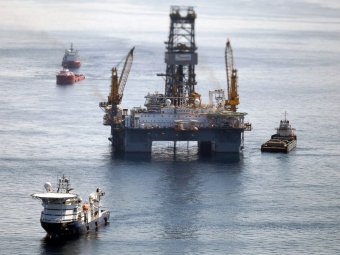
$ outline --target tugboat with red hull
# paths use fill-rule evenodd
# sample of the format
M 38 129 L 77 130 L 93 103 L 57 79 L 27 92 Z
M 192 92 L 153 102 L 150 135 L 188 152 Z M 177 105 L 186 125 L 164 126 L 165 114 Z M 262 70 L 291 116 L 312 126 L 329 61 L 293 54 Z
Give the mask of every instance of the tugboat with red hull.
M 70 49 L 65 50 L 65 51 L 62 62 L 62 66 L 65 68 L 79 68 L 81 65 L 80 57 L 78 53 L 78 51 L 73 48 L 73 43 L 71 43 Z
M 295 129 L 290 126 L 289 120 L 286 119 L 286 112 L 285 114 L 285 119 L 280 121 L 280 127 L 276 129 L 277 133 L 271 136 L 271 139 L 261 145 L 261 151 L 266 152 L 283 152 L 287 153 L 295 148 L 297 144 L 297 137 L 295 133 Z
M 69 192 L 72 190 L 69 179 L 64 176 L 58 179 L 58 184 L 56 192 L 52 189 L 52 185 L 48 181 L 44 186 L 47 192 L 41 193 L 35 193 L 31 195 L 34 198 L 42 200 L 43 209 L 40 220 L 42 226 L 50 238 L 68 237 L 77 236 L 92 231 L 96 231 L 99 227 L 107 224 L 110 216 L 110 212 L 106 210 L 101 209 L 100 202 L 101 198 L 105 193 L 98 187 L 95 192 L 90 194 L 88 204 L 87 202 L 83 203 L 81 197 L 77 194 Z
M 59 85 L 70 85 L 74 84 L 74 83 L 82 80 L 86 78 L 85 77 L 83 74 L 76 74 L 72 72 L 68 69 L 64 69 L 66 68 L 63 69 L 57 73 L 56 78 L 56 84 Z

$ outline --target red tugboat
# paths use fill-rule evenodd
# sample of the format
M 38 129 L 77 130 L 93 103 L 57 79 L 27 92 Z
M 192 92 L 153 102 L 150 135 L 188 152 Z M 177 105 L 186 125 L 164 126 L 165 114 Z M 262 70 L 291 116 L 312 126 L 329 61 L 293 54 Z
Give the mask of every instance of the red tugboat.
M 65 68 L 79 68 L 81 65 L 80 58 L 78 54 L 78 51 L 73 49 L 73 43 L 71 43 L 71 45 L 70 49 L 65 50 L 65 51 L 62 62 L 62 66 Z
M 85 79 L 85 76 L 82 74 L 76 74 L 72 72 L 65 68 L 58 73 L 57 73 L 56 77 L 56 81 L 57 85 L 70 85 L 74 84 L 74 83 Z

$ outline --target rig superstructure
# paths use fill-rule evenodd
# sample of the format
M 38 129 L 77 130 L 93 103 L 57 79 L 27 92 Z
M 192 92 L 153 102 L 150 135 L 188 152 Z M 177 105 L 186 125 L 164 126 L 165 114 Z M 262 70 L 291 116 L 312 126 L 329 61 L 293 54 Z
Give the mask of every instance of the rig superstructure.
M 116 67 L 112 68 L 111 91 L 107 102 L 102 102 L 98 105 L 105 111 L 103 124 L 111 126 L 111 135 L 110 140 L 116 152 L 151 152 L 153 141 L 198 141 L 199 152 L 240 152 L 244 146 L 244 131 L 251 130 L 251 124 L 244 122 L 245 113 L 237 112 L 237 106 L 239 102 L 239 97 L 237 91 L 237 71 L 234 67 L 231 43 L 227 40 L 225 53 L 227 82 L 227 100 L 223 89 L 209 91 L 209 103 L 205 105 L 201 103 L 201 95 L 195 91 L 196 81 L 195 66 L 198 62 L 197 49 L 195 41 L 195 24 L 196 14 L 193 7 L 186 7 L 172 6 L 170 13 L 170 30 L 165 53 L 166 73 L 157 75 L 165 77 L 165 89 L 164 94 L 158 92 L 145 96 L 145 108 L 139 107 L 132 108 L 129 115 L 127 109 L 121 109 L 119 105 L 122 99 L 124 88 L 132 65 L 134 48 L 128 53 L 120 77 Z

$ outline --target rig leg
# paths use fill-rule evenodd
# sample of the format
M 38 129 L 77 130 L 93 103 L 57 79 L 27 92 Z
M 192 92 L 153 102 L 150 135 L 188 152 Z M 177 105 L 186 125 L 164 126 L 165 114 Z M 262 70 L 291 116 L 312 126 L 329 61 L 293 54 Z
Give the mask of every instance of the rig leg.
M 212 143 L 212 151 L 217 152 L 240 152 L 241 138 L 240 140 L 241 135 L 241 131 L 225 130 L 219 132 L 215 134 L 215 138 L 213 142 Z
M 198 148 L 199 154 L 203 155 L 207 155 L 211 154 L 212 148 L 212 143 L 209 141 L 202 141 L 198 142 Z
M 142 132 L 138 132 L 132 133 L 134 132 L 130 132 L 125 134 L 124 144 L 124 148 L 125 152 L 144 152 L 151 153 L 152 151 L 152 139 L 146 134 Z

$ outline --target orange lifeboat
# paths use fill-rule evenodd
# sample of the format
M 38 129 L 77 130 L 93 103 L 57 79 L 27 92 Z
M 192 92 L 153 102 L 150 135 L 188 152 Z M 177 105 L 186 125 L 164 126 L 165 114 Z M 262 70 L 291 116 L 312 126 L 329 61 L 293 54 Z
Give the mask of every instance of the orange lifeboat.
M 82 207 L 83 211 L 88 211 L 89 207 L 89 204 L 88 203 L 84 203 Z

